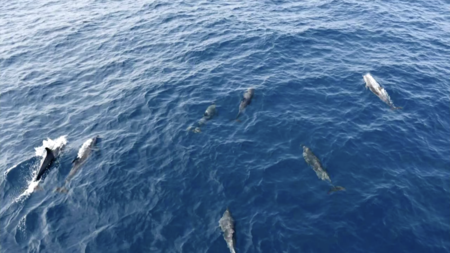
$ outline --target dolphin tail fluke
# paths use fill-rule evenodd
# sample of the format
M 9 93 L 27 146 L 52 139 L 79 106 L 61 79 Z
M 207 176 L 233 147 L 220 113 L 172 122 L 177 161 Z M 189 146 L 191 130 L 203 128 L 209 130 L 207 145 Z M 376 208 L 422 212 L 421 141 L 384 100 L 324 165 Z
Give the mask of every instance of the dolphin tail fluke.
M 333 186 L 328 192 L 328 194 L 330 194 L 337 191 L 345 191 L 346 189 L 344 187 L 340 186 Z
M 55 192 L 62 193 L 67 193 L 68 192 L 67 188 L 63 187 L 57 187 L 55 190 Z
M 239 117 L 241 115 L 241 111 L 240 110 L 235 119 L 235 121 L 236 121 L 240 122 Z

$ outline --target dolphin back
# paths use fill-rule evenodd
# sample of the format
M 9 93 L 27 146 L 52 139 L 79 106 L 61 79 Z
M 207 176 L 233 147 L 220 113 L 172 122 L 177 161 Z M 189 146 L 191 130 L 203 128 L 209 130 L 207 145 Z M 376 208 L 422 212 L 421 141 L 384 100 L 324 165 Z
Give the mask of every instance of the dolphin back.
M 70 181 L 77 172 L 86 161 L 89 157 L 98 139 L 98 135 L 88 140 L 84 143 L 83 144 L 79 151 L 77 156 L 72 162 L 72 168 L 68 175 L 66 179 L 66 181 Z
M 55 158 L 55 156 L 52 150 L 46 147 L 46 149 L 45 147 L 46 152 L 45 156 L 41 164 L 37 175 L 35 179 L 35 181 L 36 181 L 40 180 L 44 173 L 46 172 L 53 162 Z
M 395 106 L 386 90 L 372 77 L 370 73 L 367 73 L 367 74 L 363 76 L 364 82 L 365 80 L 366 86 L 364 87 L 368 88 L 384 102 L 391 107 L 392 110 L 402 109 L 401 107 L 397 107 Z
M 249 88 L 244 94 L 244 95 L 242 99 L 239 108 L 239 113 L 237 115 L 235 120 L 238 120 L 239 117 L 245 108 L 250 104 L 251 104 L 252 99 L 254 94 L 254 90 L 253 88 Z
M 235 244 L 233 236 L 234 234 L 234 221 L 228 209 L 227 209 L 222 217 L 219 221 L 219 224 L 224 234 L 224 238 L 231 252 L 233 253 L 235 252 L 234 245 Z
M 318 169 L 314 169 L 316 173 L 316 174 L 321 180 L 328 181 L 331 183 L 331 180 L 327 172 L 322 168 Z
M 307 164 L 311 166 L 316 173 L 317 176 L 322 180 L 326 180 L 330 182 L 331 182 L 331 180 L 327 172 L 323 167 L 319 159 L 308 147 L 304 146 L 303 151 L 303 156 Z
M 72 167 L 70 171 L 68 176 L 66 178 L 64 186 L 55 188 L 55 192 L 63 193 L 67 193 L 68 191 L 69 190 L 65 187 L 69 182 L 75 175 L 80 169 L 90 155 L 95 145 L 99 138 L 99 136 L 96 136 L 84 142 L 82 146 L 79 150 L 77 155 L 73 161 L 72 162 Z
M 203 126 L 206 122 L 214 117 L 216 111 L 215 110 L 216 107 L 215 104 L 213 104 L 209 106 L 205 111 L 202 118 L 198 121 L 198 127 L 192 130 L 193 129 L 189 129 L 196 133 L 200 132 L 200 128 L 199 127 Z
M 364 75 L 363 78 L 366 84 L 366 87 L 371 86 L 375 87 L 380 86 L 377 82 L 371 75 L 372 74 L 368 73 Z
M 216 108 L 215 104 L 211 105 L 206 109 L 206 110 L 204 114 L 204 118 L 209 119 L 210 119 L 215 115 L 216 109 Z

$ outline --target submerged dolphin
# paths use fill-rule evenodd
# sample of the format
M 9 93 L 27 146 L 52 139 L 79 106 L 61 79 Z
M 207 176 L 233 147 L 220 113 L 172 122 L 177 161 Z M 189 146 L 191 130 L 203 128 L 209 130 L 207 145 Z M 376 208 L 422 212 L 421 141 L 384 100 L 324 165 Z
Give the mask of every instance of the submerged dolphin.
M 305 160 L 313 169 L 321 180 L 325 180 L 330 182 L 329 183 L 333 186 L 332 187 L 328 193 L 328 194 L 332 192 L 345 190 L 345 188 L 340 186 L 335 186 L 333 185 L 329 176 L 327 172 L 323 167 L 320 161 L 316 155 L 307 147 L 303 145 L 303 156 Z
M 377 81 L 372 77 L 370 73 L 367 73 L 367 74 L 363 76 L 366 86 L 364 87 L 368 88 L 383 101 L 388 105 L 394 110 L 397 109 L 401 109 L 401 107 L 395 107 L 393 103 L 385 89 L 379 85 Z
M 216 113 L 216 108 L 215 104 L 213 104 L 209 106 L 204 113 L 203 117 L 199 120 L 198 125 L 198 127 L 195 127 L 191 126 L 187 129 L 188 131 L 190 130 L 195 133 L 200 133 L 201 131 L 200 127 L 206 123 L 206 121 L 207 121 L 213 118 Z
M 234 244 L 235 246 L 234 237 L 233 239 L 234 231 L 234 221 L 228 208 L 227 209 L 220 220 L 219 219 L 219 224 L 224 234 L 224 238 L 231 252 L 231 253 L 235 253 Z
M 236 119 L 237 121 L 240 115 L 249 104 L 251 104 L 252 99 L 254 94 L 254 90 L 253 88 L 249 88 L 244 94 L 244 96 L 241 101 L 239 108 L 239 111 L 236 117 Z
M 214 116 L 216 112 L 216 108 L 215 104 L 211 104 L 206 110 L 204 114 L 202 119 L 199 121 L 199 125 L 202 125 L 207 122 L 206 121 L 211 119 Z
M 73 166 L 66 179 L 63 187 L 58 187 L 55 191 L 62 192 L 67 192 L 66 186 L 69 182 L 75 175 L 88 158 L 92 151 L 96 143 L 100 136 L 96 136 L 85 141 L 79 150 L 77 156 L 72 162 Z

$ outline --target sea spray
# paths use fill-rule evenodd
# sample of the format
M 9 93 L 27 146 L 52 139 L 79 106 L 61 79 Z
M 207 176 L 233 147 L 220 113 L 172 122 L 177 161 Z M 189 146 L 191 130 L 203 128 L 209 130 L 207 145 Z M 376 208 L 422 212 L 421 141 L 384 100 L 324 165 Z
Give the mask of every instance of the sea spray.
M 66 136 L 60 136 L 60 137 L 54 140 L 47 138 L 48 139 L 43 141 L 43 145 L 35 148 L 35 155 L 42 158 L 40 162 L 41 163 L 44 158 L 46 153 L 45 148 L 48 148 L 54 150 L 59 148 L 60 149 L 64 147 L 67 143 L 67 139 Z M 19 202 L 21 200 L 25 199 L 38 187 L 40 180 L 36 181 L 34 179 L 37 173 L 38 167 L 39 166 L 33 166 L 31 176 L 29 181 L 27 181 L 27 186 L 26 186 L 24 191 L 15 199 L 15 202 Z

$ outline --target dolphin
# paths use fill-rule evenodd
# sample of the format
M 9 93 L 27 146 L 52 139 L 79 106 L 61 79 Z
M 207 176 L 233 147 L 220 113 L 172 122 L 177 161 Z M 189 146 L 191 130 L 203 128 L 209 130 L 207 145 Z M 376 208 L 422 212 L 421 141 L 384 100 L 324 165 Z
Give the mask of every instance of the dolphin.
M 54 149 L 51 149 L 47 147 L 45 147 L 45 153 L 44 157 L 41 162 L 39 168 L 38 172 L 35 178 L 34 177 L 34 181 L 39 181 L 42 177 L 50 168 L 53 163 L 59 155 L 64 146 L 61 146 Z
M 213 104 L 209 106 L 206 110 L 204 114 L 202 119 L 200 120 L 199 124 L 203 124 L 207 121 L 205 120 L 209 120 L 215 115 L 216 111 L 216 107 L 215 104 Z
M 55 160 L 56 159 L 56 155 L 54 153 L 50 148 L 46 147 L 45 146 L 45 150 L 46 152 L 43 159 L 42 160 L 37 174 L 34 180 L 35 181 L 39 181 L 47 170 L 49 170 L 49 169 Z
M 249 104 L 251 104 L 252 99 L 254 94 L 254 90 L 253 88 L 249 88 L 244 94 L 244 95 L 242 99 L 239 107 L 239 111 L 236 117 L 236 119 L 237 121 L 240 115 Z
M 55 190 L 58 192 L 62 192 L 66 193 L 67 191 L 66 186 L 79 170 L 81 167 L 86 161 L 90 155 L 96 143 L 99 138 L 99 136 L 94 136 L 96 137 L 91 138 L 84 142 L 80 149 L 79 150 L 77 156 L 72 162 L 73 165 L 71 170 L 65 181 L 65 183 L 63 187 L 59 187 Z
M 378 84 L 378 82 L 372 77 L 370 73 L 365 74 L 363 77 L 366 84 L 365 87 L 368 88 L 384 102 L 391 107 L 392 110 L 401 109 L 401 107 L 395 107 L 393 103 L 385 89 Z
M 193 126 L 189 127 L 188 130 L 192 130 L 194 133 L 198 133 L 202 131 L 201 130 L 200 127 L 206 123 L 206 122 L 214 117 L 216 113 L 216 106 L 217 105 L 213 104 L 209 106 L 208 107 L 204 113 L 203 117 L 199 120 L 198 125 L 198 127 L 193 128 Z
M 219 221 L 219 224 L 224 234 L 224 238 L 231 252 L 231 253 L 235 253 L 235 249 L 234 248 L 235 242 L 233 237 L 234 233 L 234 221 L 228 208 L 227 208 L 222 217 Z
M 311 166 L 321 180 L 328 181 L 332 186 L 328 193 L 329 195 L 331 192 L 340 191 L 344 191 L 345 189 L 344 187 L 340 186 L 335 186 L 333 185 L 329 176 L 327 172 L 323 167 L 320 161 L 316 155 L 307 147 L 303 145 L 303 156 L 307 164 Z

